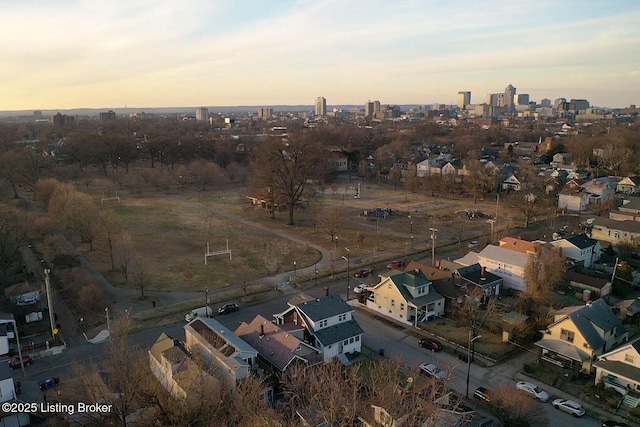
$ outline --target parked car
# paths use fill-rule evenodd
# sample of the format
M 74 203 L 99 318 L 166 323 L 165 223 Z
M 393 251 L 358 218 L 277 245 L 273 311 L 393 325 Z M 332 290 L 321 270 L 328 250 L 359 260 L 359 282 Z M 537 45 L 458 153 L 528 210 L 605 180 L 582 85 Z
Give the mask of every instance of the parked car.
M 531 383 L 529 382 L 521 381 L 516 384 L 516 389 L 520 390 L 543 402 L 547 402 L 549 398 L 548 393 L 539 388 L 536 384 Z
M 16 357 L 10 360 L 10 367 L 13 369 L 17 369 L 22 367 L 20 361 L 20 357 Z M 33 362 L 33 360 L 31 356 L 26 355 L 22 357 L 22 363 L 26 366 L 30 366 Z
M 359 271 L 354 274 L 354 277 L 358 278 L 362 278 L 370 276 L 372 273 L 372 269 L 368 268 L 366 268 Z
M 229 303 L 231 304 L 226 304 L 222 306 L 218 309 L 218 313 L 221 314 L 225 314 L 237 311 L 239 310 L 239 306 L 235 303 Z
M 473 240 L 468 244 L 468 248 L 474 248 L 478 246 L 478 240 Z
M 386 267 L 390 269 L 395 269 L 402 268 L 405 264 L 405 262 L 400 260 L 396 260 L 389 263 L 388 263 Z
M 363 293 L 369 290 L 369 286 L 368 286 L 365 284 L 359 284 L 353 288 L 354 293 L 358 294 Z
M 488 389 L 484 387 L 478 387 L 474 392 L 473 397 L 478 400 L 482 401 L 485 403 L 489 403 L 491 400 L 491 390 Z
M 210 307 L 201 307 L 199 308 L 193 309 L 193 310 L 185 315 L 185 321 L 190 322 L 198 317 L 211 317 L 213 313 L 213 309 Z
M 435 351 L 433 352 L 442 350 L 442 344 L 438 341 L 434 339 L 428 338 L 423 338 L 418 341 L 420 347 Z
M 602 427 L 630 427 L 629 425 L 625 423 L 619 422 L 612 420 L 606 420 L 602 422 Z
M 425 375 L 443 380 L 445 380 L 447 376 L 445 372 L 439 369 L 436 365 L 427 363 L 423 363 L 419 365 L 420 371 L 423 375 Z
M 578 403 L 574 401 L 570 400 L 560 399 L 555 399 L 552 403 L 555 408 L 561 410 L 570 414 L 575 417 L 579 417 L 585 415 L 585 411 L 583 407 Z

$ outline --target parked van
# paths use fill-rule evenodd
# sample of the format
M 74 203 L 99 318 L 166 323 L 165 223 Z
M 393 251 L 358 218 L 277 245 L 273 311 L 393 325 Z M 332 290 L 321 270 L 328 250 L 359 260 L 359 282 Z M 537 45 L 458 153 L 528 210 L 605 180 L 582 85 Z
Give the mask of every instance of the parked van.
M 212 308 L 208 307 L 201 307 L 193 310 L 189 313 L 185 315 L 185 319 L 188 323 L 189 322 L 197 318 L 198 317 L 211 317 L 213 313 L 213 312 Z

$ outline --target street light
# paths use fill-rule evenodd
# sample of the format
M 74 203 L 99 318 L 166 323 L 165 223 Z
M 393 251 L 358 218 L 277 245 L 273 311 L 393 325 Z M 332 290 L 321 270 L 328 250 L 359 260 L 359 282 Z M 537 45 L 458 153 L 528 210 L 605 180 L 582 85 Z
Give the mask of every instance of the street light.
M 350 279 L 350 252 L 348 248 L 344 248 L 347 252 L 347 257 L 343 256 L 342 257 L 347 263 L 347 294 L 346 298 L 348 301 L 349 297 Z
M 492 219 L 487 220 L 487 222 L 491 224 L 491 238 L 490 243 L 493 242 L 494 222 L 495 224 L 496 220 Z
M 297 275 L 297 263 L 294 259 L 293 263 L 294 267 L 294 279 Z
M 468 344 L 467 363 L 467 367 L 466 388 L 466 396 L 468 399 L 469 395 L 470 371 L 472 355 L 471 352 L 471 344 L 476 340 L 482 337 L 481 335 L 475 336 L 477 337 L 472 338 L 472 332 L 473 331 L 469 330 L 469 340 Z
M 375 249 L 376 253 L 378 251 L 379 233 L 379 219 L 380 218 L 376 217 L 376 240 Z
M 110 337 L 110 326 L 109 311 L 109 307 L 106 307 L 105 310 L 106 315 L 107 327 L 109 334 L 109 339 Z
M 408 218 L 410 222 L 410 234 L 414 234 L 413 233 L 412 229 L 413 223 L 411 215 L 408 215 Z
M 207 318 L 211 317 L 209 312 L 208 295 L 208 288 L 205 288 L 205 315 Z
M 414 237 L 415 236 L 411 235 L 411 250 L 413 250 L 413 247 Z
M 338 240 L 338 236 L 336 235 L 334 236 L 334 240 L 335 250 L 337 251 Z
M 317 288 L 317 282 L 318 274 L 319 272 L 317 266 L 317 262 L 314 266 L 315 280 L 315 285 Z
M 430 227 L 429 230 L 431 231 L 432 247 L 432 267 L 435 267 L 435 246 L 436 234 L 438 230 L 435 228 Z

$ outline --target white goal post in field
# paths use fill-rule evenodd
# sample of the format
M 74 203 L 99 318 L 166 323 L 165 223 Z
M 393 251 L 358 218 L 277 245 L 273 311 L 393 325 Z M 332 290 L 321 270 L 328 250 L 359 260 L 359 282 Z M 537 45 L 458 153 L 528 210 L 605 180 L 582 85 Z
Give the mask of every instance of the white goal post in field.
M 229 258 L 231 261 L 232 257 L 231 251 L 229 248 L 229 243 L 227 238 L 226 243 L 226 250 L 223 250 L 211 252 L 210 249 L 210 244 L 211 243 L 207 242 L 207 250 L 204 255 L 204 262 L 206 266 L 207 264 L 207 258 L 211 256 L 223 255 L 228 253 L 229 254 Z
M 101 199 L 101 205 L 104 206 L 104 202 L 107 201 L 117 201 L 117 203 L 120 203 L 120 198 L 118 195 L 117 191 L 115 191 L 115 194 L 109 191 L 103 191 L 103 196 Z

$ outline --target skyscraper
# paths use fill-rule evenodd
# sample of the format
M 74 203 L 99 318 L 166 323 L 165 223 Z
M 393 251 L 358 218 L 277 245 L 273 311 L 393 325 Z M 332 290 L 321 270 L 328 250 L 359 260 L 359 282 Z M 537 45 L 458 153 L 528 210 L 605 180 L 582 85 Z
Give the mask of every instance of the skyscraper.
M 463 109 L 468 105 L 470 104 L 471 96 L 471 92 L 469 91 L 459 91 L 458 94 L 457 101 L 457 105 L 459 109 Z
M 315 106 L 315 115 L 318 116 L 326 116 L 326 99 L 323 97 L 319 97 L 316 99 Z
M 372 116 L 374 112 L 374 103 L 370 101 L 369 101 L 365 103 L 365 109 L 364 107 L 365 112 L 365 116 Z
M 510 84 L 505 88 L 504 95 L 504 107 L 506 107 L 507 111 L 511 111 L 513 109 L 514 103 L 514 97 L 516 93 L 516 88 L 514 87 Z
M 196 109 L 196 120 L 199 121 L 204 121 L 208 120 L 209 116 L 208 108 L 204 107 L 199 107 L 197 108 Z

